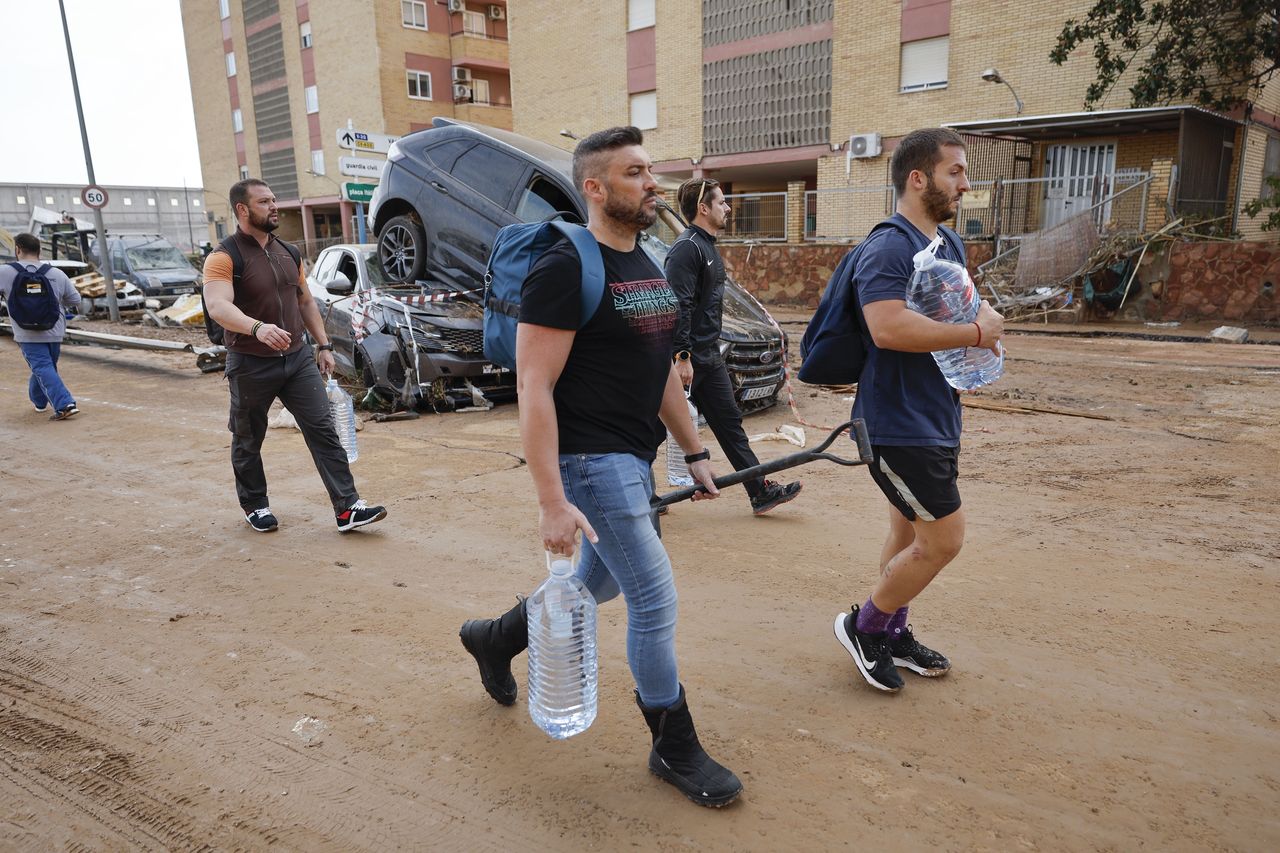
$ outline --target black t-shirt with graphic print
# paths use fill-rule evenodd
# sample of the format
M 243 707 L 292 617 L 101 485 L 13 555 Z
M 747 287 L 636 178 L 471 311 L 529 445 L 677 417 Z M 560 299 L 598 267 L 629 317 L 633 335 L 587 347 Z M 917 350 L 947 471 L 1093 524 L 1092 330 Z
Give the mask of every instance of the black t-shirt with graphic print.
M 560 453 L 629 453 L 651 462 L 666 433 L 657 415 L 671 366 L 671 351 L 678 301 L 660 270 L 639 245 L 632 252 L 620 252 L 601 245 L 605 274 L 605 290 L 596 314 L 579 329 L 581 306 L 581 263 L 570 241 L 565 237 L 537 260 L 523 284 L 519 322 L 576 331 L 571 351 L 554 390 Z

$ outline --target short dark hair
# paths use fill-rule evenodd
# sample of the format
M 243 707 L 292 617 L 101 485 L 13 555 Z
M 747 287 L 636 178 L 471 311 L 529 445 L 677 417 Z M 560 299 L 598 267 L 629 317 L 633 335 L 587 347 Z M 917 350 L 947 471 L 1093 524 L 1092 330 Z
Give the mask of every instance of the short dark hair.
M 576 188 L 582 190 L 586 177 L 599 177 L 602 164 L 604 160 L 600 155 L 625 147 L 643 145 L 643 132 L 634 126 L 619 126 L 598 131 L 579 141 L 573 153 L 573 178 Z
M 16 235 L 14 239 L 15 251 L 20 251 L 26 255 L 34 255 L 38 256 L 41 250 L 41 244 L 39 239 L 33 234 L 24 232 Z
M 697 214 L 700 201 L 709 197 L 714 189 L 720 186 L 720 181 L 710 178 L 690 178 L 682 183 L 677 192 L 677 202 L 682 214 L 687 222 L 691 223 Z
M 892 182 L 898 195 L 902 196 L 905 192 L 907 180 L 912 171 L 918 171 L 931 176 L 934 168 L 942 159 L 942 147 L 947 146 L 956 146 L 963 149 L 967 148 L 963 139 L 957 132 L 948 128 L 926 128 L 912 131 L 899 142 L 892 155 L 890 167 Z
M 249 188 L 253 186 L 261 186 L 270 189 L 269 185 L 263 180 L 256 178 L 248 178 L 238 182 L 232 186 L 229 192 L 229 199 L 231 206 L 231 211 L 233 218 L 235 215 L 235 209 L 237 204 L 248 204 L 249 198 Z

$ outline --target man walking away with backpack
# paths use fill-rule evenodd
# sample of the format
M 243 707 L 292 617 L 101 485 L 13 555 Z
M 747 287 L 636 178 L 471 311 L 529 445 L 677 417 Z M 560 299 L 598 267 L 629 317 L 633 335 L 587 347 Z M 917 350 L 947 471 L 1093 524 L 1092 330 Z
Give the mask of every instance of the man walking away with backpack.
M 690 389 L 690 398 L 711 429 L 724 454 L 736 471 L 759 464 L 745 433 L 728 371 L 718 346 L 722 324 L 722 309 L 726 275 L 724 263 L 716 246 L 716 238 L 726 226 L 731 211 L 718 181 L 707 178 L 690 178 L 679 187 L 677 200 L 688 227 L 673 244 L 665 262 L 666 276 L 681 305 L 673 345 L 673 362 L 683 385 Z M 796 498 L 802 487 L 799 481 L 785 485 L 758 477 L 743 483 L 754 514 L 758 516 Z
M 966 149 L 962 137 L 949 129 L 923 129 L 904 136 L 893 153 L 890 168 L 898 199 L 895 216 L 878 226 L 858 248 L 851 280 L 870 338 L 851 417 L 864 419 L 875 456 L 868 472 L 889 501 L 889 533 L 880 556 L 880 577 L 866 602 L 834 617 L 835 637 L 853 658 L 859 672 L 873 688 L 896 694 L 904 685 L 897 666 L 927 677 L 944 676 L 952 666 L 945 656 L 917 642 L 908 621 L 908 605 L 957 554 L 963 544 L 965 524 L 957 483 L 961 420 L 960 396 L 944 379 L 931 352 L 977 345 L 995 350 L 1003 332 L 1003 318 L 984 301 L 973 324 L 940 323 L 909 309 L 905 302 L 915 254 L 925 248 L 940 232 L 945 238 L 937 257 L 964 265 L 963 244 L 943 223 L 955 217 L 961 197 L 968 190 Z
M 5 301 L 13 334 L 32 372 L 28 387 L 29 398 L 37 412 L 45 412 L 52 406 L 51 420 L 65 420 L 77 414 L 79 409 L 56 369 L 66 328 L 65 311 L 78 305 L 82 299 L 64 272 L 39 261 L 41 245 L 37 237 L 29 233 L 16 235 L 14 242 L 17 261 L 0 266 L 0 295 Z
M 339 531 L 343 533 L 383 519 L 387 512 L 382 506 L 369 506 L 358 495 L 345 452 L 338 436 L 321 374 L 332 375 L 335 363 L 322 318 L 302 276 L 297 250 L 272 235 L 280 223 L 274 195 L 266 182 L 248 178 L 231 187 L 229 200 L 238 222 L 237 230 L 206 258 L 204 266 L 204 301 L 209 316 L 223 331 L 227 355 L 225 374 L 230 387 L 232 459 L 238 497 L 246 522 L 258 533 L 276 530 L 279 522 L 270 510 L 261 453 L 270 406 L 277 397 L 295 417 L 333 505 Z M 314 352 L 303 340 L 304 327 L 319 344 Z

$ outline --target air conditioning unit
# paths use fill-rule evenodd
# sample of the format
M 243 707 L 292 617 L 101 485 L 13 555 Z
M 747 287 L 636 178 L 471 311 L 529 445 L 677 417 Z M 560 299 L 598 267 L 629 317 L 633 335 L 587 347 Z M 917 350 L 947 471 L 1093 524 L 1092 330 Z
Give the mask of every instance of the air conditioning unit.
M 506 16 L 506 10 L 504 6 L 496 4 L 490 4 L 488 7 L 488 17 L 492 20 L 504 20 Z
M 449 0 L 447 5 L 449 13 L 460 13 L 466 11 L 465 0 Z
M 472 80 L 471 69 L 461 66 L 454 66 L 452 69 L 452 81 L 455 83 L 462 83 Z
M 472 90 L 470 86 L 459 84 L 453 84 L 453 96 L 455 101 L 471 99 L 472 94 Z
M 847 151 L 849 157 L 859 159 L 877 157 L 881 152 L 881 136 L 877 133 L 852 134 L 849 139 Z

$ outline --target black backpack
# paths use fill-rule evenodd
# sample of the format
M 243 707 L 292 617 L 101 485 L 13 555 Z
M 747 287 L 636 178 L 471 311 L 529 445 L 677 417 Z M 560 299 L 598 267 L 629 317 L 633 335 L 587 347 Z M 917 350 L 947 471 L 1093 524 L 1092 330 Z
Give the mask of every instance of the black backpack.
M 234 234 L 223 240 L 215 251 L 224 251 L 231 257 L 233 265 L 233 275 L 232 279 L 233 289 L 240 282 L 243 269 L 243 258 L 237 245 Z M 201 304 L 207 336 L 214 345 L 224 345 L 225 331 L 220 325 L 210 317 L 206 306 L 202 286 L 201 291 Z M 278 239 L 273 236 L 269 239 L 280 243 L 286 249 L 297 265 L 301 268 L 301 256 L 299 250 L 290 243 Z
M 27 331 L 47 331 L 54 328 L 62 315 L 62 308 L 54 288 L 48 277 L 51 266 L 47 262 L 34 271 L 28 270 L 24 264 L 15 261 L 8 264 L 17 271 L 9 295 L 6 301 L 9 315 L 17 326 Z

